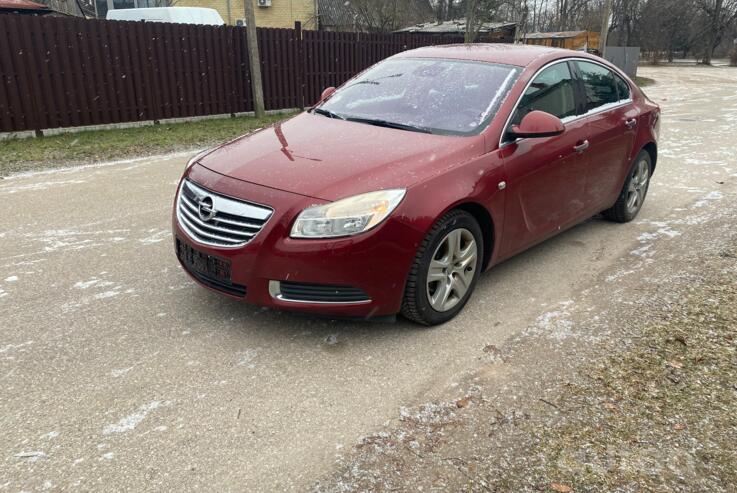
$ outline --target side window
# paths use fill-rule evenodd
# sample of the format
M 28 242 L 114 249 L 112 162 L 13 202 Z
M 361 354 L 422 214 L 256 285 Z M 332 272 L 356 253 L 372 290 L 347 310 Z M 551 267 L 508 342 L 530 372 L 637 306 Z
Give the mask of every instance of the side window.
M 519 124 L 524 116 L 533 111 L 544 111 L 562 119 L 576 114 L 576 106 L 574 86 L 574 82 L 567 62 L 562 62 L 554 65 L 541 72 L 533 81 L 522 98 L 512 120 L 512 124 Z
M 587 112 L 611 103 L 615 103 L 619 101 L 618 90 L 615 78 L 619 79 L 611 71 L 600 65 L 588 62 L 577 62 L 585 88 L 586 98 L 586 108 Z
M 619 101 L 631 99 L 630 86 L 620 77 L 615 75 L 615 81 L 618 91 Z

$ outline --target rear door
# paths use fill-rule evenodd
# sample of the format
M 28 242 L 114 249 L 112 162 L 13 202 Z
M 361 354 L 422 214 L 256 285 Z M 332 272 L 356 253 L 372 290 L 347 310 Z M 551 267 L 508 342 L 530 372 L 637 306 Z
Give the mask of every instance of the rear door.
M 562 119 L 566 128 L 562 135 L 548 138 L 511 140 L 503 141 L 501 152 L 507 177 L 507 194 L 505 221 L 505 229 L 501 255 L 508 256 L 544 239 L 580 217 L 584 208 L 583 193 L 585 188 L 587 157 L 585 149 L 589 131 L 584 122 L 576 117 L 579 112 L 576 95 L 578 86 L 573 74 L 571 62 L 563 60 L 545 68 L 536 75 L 520 100 L 516 110 L 508 125 L 518 124 L 526 114 L 536 110 L 547 112 Z
M 586 207 L 593 211 L 611 206 L 620 192 L 624 177 L 630 164 L 630 158 L 637 130 L 639 112 L 632 101 L 629 84 L 612 71 L 599 63 L 578 60 L 576 64 L 585 97 L 585 105 L 583 119 L 589 130 L 589 140 L 588 163 L 585 195 Z

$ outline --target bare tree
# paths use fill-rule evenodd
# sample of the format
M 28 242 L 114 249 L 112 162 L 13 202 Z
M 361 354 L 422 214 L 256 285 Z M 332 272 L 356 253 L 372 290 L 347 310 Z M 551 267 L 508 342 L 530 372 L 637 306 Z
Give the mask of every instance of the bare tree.
M 414 24 L 427 21 L 433 18 L 433 10 L 428 0 L 353 0 L 344 7 L 350 9 L 355 19 L 356 25 L 371 32 L 390 32 Z
M 465 5 L 466 20 L 465 43 L 471 43 L 475 41 L 484 23 L 491 22 L 495 17 L 499 9 L 505 3 L 505 0 L 466 0 Z
M 737 0 L 696 0 L 696 4 L 702 12 L 704 16 L 706 25 L 705 34 L 704 54 L 702 63 L 710 65 L 716 48 L 721 42 L 725 33 L 726 33 L 737 19 Z

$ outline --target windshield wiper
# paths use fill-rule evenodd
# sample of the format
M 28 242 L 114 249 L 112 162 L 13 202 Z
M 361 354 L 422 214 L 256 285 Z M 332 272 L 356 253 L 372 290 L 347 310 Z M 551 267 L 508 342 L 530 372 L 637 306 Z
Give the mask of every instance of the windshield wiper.
M 345 120 L 345 118 L 331 111 L 320 108 L 314 108 L 312 111 L 315 113 L 331 118 Z
M 404 124 L 377 119 L 372 119 L 352 117 L 346 117 L 345 120 L 353 122 L 362 123 L 382 127 L 417 132 L 431 134 L 434 133 L 429 129 L 422 127 Z
M 349 85 L 345 87 L 345 89 L 357 85 L 367 84 L 374 85 L 381 85 L 378 81 L 383 79 L 400 77 L 404 75 L 403 73 L 397 73 L 395 74 L 388 75 L 372 79 L 368 79 L 360 80 Z

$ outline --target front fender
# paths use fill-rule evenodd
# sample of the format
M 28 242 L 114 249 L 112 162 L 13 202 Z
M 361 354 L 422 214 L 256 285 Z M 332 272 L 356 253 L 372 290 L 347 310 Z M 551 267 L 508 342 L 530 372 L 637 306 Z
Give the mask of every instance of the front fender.
M 473 213 L 474 207 L 482 207 L 491 219 L 489 236 L 494 239 L 491 249 L 485 248 L 486 266 L 492 265 L 497 257 L 500 242 L 495 240 L 502 234 L 505 203 L 505 194 L 500 185 L 506 178 L 498 150 L 474 158 L 466 162 L 449 168 L 413 186 L 409 190 L 402 208 L 402 220 L 421 233 L 423 238 L 436 222 L 448 212 L 457 208 L 464 208 Z M 477 217 L 480 223 L 484 220 Z

